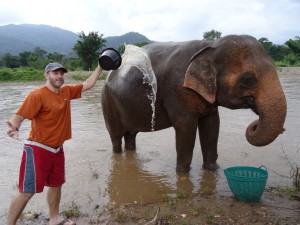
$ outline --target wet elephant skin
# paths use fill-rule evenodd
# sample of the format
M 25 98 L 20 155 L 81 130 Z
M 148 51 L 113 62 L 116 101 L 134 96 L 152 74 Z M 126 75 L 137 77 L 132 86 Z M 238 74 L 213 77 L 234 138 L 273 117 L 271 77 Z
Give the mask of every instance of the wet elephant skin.
M 143 47 L 150 59 L 157 83 L 157 89 L 155 105 L 155 126 L 151 128 L 152 111 L 151 102 L 147 96 L 152 91 L 150 86 L 144 83 L 144 74 L 136 67 L 125 65 L 116 71 L 111 71 L 106 80 L 101 97 L 102 106 L 105 123 L 111 139 L 114 153 L 122 152 L 122 139 L 124 138 L 126 150 L 133 150 L 137 147 L 135 142 L 138 132 L 146 132 L 155 131 L 171 127 L 175 128 L 175 135 L 177 159 L 176 171 L 189 171 L 192 159 L 196 136 L 198 131 L 203 158 L 203 168 L 213 170 L 218 168 L 217 160 L 218 156 L 217 149 L 220 125 L 218 106 L 222 106 L 231 109 L 241 109 L 250 108 L 258 115 L 258 119 L 251 123 L 246 130 L 247 141 L 254 146 L 265 146 L 274 141 L 283 131 L 287 108 L 286 101 L 275 67 L 260 44 L 255 38 L 245 35 L 229 35 L 214 41 L 204 41 L 196 40 L 184 42 L 173 42 L 149 44 Z

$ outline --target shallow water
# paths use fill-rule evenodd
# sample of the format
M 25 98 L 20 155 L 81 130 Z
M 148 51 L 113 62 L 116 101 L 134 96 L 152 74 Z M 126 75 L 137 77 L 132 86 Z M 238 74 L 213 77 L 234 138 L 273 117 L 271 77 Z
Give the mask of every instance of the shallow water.
M 291 164 L 299 163 L 300 155 L 299 151 L 300 145 L 299 137 L 300 123 L 299 113 L 300 109 L 300 76 L 289 75 L 280 77 L 286 95 L 288 106 L 288 112 L 285 126 L 286 131 L 271 144 L 264 147 L 256 147 L 249 145 L 244 136 L 246 128 L 250 122 L 257 118 L 250 110 L 230 110 L 220 107 L 221 125 L 220 136 L 218 146 L 219 157 L 218 162 L 221 167 L 216 173 L 202 170 L 202 157 L 198 138 L 196 142 L 191 171 L 187 174 L 177 174 L 175 170 L 176 165 L 175 136 L 173 128 L 155 132 L 137 134 L 137 151 L 130 151 L 119 154 L 112 153 L 110 139 L 104 123 L 100 101 L 100 94 L 103 82 L 98 82 L 94 88 L 85 93 L 81 99 L 72 101 L 72 116 L 73 138 L 65 143 L 66 165 L 66 177 L 67 181 L 63 188 L 62 210 L 70 206 L 73 202 L 80 207 L 81 212 L 89 212 L 97 207 L 103 208 L 108 204 L 133 203 L 144 203 L 153 202 L 161 198 L 162 194 L 170 194 L 180 191 L 203 194 L 214 193 L 222 195 L 231 195 L 223 171 L 226 167 L 244 165 L 259 167 L 263 165 L 268 168 L 269 176 L 266 186 L 291 185 L 289 160 Z M 23 146 L 22 142 L 11 139 L 6 136 L 6 120 L 13 114 L 29 92 L 35 88 L 44 84 L 40 82 L 33 83 L 17 83 L 1 84 L 0 89 L 1 100 L 0 105 L 0 122 L 1 126 L 0 135 L 0 219 L 1 225 L 5 219 L 10 200 L 17 192 L 16 184 L 18 180 L 19 163 Z M 33 210 L 47 214 L 45 192 L 34 196 L 25 211 Z M 27 120 L 20 129 L 20 135 L 23 140 L 27 137 L 30 125 Z

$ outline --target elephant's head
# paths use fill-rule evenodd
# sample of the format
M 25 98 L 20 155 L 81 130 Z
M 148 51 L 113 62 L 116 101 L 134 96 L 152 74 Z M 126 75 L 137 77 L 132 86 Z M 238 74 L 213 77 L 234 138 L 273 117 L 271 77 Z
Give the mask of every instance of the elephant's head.
M 198 52 L 192 57 L 185 76 L 184 86 L 194 90 L 210 103 L 226 107 L 231 109 L 250 108 L 259 116 L 259 119 L 251 123 L 246 130 L 246 137 L 249 143 L 256 146 L 263 146 L 269 144 L 276 139 L 279 134 L 283 132 L 283 127 L 285 120 L 287 107 L 285 96 L 280 83 L 275 67 L 258 41 L 253 37 L 244 35 L 242 36 L 230 35 L 210 43 L 210 46 L 206 47 Z

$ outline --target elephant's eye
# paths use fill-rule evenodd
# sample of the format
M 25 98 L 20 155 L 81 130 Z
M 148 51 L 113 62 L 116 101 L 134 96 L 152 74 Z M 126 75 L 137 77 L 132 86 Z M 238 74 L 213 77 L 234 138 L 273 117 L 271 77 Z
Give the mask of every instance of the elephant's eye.
M 242 74 L 241 75 L 238 80 L 238 82 L 242 87 L 249 88 L 254 87 L 257 83 L 258 82 L 254 74 L 250 73 L 251 72 L 247 72 Z

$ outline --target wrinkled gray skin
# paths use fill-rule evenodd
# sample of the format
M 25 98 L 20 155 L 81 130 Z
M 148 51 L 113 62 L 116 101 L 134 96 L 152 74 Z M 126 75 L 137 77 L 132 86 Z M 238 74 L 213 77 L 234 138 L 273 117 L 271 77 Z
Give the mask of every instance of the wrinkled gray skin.
M 177 171 L 189 171 L 192 159 L 197 129 L 199 134 L 203 159 L 203 168 L 213 170 L 218 168 L 217 160 L 218 156 L 217 150 L 220 122 L 218 110 L 218 105 L 232 109 L 250 108 L 258 115 L 258 119 L 250 124 L 246 131 L 246 137 L 249 143 L 255 146 L 264 146 L 274 141 L 283 130 L 287 110 L 286 101 L 275 67 L 264 51 L 262 47 L 256 39 L 250 36 L 243 35 L 239 36 L 231 35 L 211 42 L 198 40 L 183 42 L 156 43 L 147 45 L 143 47 L 149 55 L 157 81 L 157 97 L 155 107 L 155 131 L 173 126 L 176 133 Z M 122 137 L 125 141 L 125 149 L 136 149 L 135 137 L 138 132 L 151 132 L 151 123 L 152 109 L 147 95 L 151 90 L 150 86 L 143 83 L 143 74 L 135 67 L 125 67 L 111 72 L 106 81 L 102 95 L 102 107 L 107 129 L 110 135 L 114 152 L 122 152 Z

